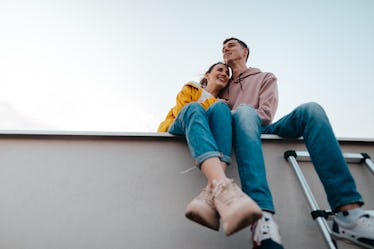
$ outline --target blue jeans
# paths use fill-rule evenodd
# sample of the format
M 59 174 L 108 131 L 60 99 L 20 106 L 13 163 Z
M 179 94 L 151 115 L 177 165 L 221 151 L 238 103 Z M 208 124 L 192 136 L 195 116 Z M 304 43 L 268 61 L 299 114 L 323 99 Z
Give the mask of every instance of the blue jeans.
M 168 132 L 175 135 L 185 135 L 191 153 L 195 163 L 199 168 L 205 160 L 213 157 L 217 157 L 222 161 L 229 165 L 231 161 L 232 145 L 232 118 L 230 109 L 226 103 L 222 102 L 217 102 L 212 105 L 206 111 L 198 102 L 192 102 L 183 107 L 169 128 Z
M 273 201 L 266 178 L 265 168 L 261 143 L 261 134 L 275 134 L 287 138 L 297 138 L 303 136 L 305 144 L 311 157 L 313 164 L 325 190 L 330 207 L 334 210 L 340 206 L 351 203 L 356 203 L 363 204 L 362 197 L 357 191 L 355 183 L 338 143 L 326 114 L 320 105 L 312 102 L 304 104 L 299 106 L 289 114 L 272 124 L 265 126 L 261 126 L 261 121 L 259 116 L 253 107 L 246 105 L 239 106 L 233 113 L 233 131 L 234 147 L 243 191 L 253 198 L 259 205 L 264 210 L 275 212 Z

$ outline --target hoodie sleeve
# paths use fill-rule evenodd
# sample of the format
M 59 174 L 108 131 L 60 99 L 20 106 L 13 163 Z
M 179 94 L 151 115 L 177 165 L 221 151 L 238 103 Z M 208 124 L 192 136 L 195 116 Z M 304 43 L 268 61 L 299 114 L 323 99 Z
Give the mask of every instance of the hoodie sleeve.
M 269 73 L 268 74 L 265 78 L 260 90 L 259 102 L 259 106 L 257 110 L 257 111 L 260 116 L 262 121 L 262 125 L 268 125 L 273 121 L 278 105 L 278 94 L 277 79 L 273 74 Z

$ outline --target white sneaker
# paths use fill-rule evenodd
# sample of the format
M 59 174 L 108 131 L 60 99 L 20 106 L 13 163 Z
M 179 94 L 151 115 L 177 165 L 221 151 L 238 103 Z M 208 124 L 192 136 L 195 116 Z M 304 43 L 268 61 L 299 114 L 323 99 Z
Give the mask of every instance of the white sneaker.
M 251 227 L 252 234 L 253 248 L 256 249 L 264 248 L 269 249 L 283 249 L 281 238 L 279 231 L 278 226 L 273 219 L 269 218 L 264 215 L 260 220 Z
M 365 248 L 374 249 L 374 211 L 365 211 L 365 214 L 361 215 L 355 222 L 347 224 L 335 218 L 332 229 L 332 234 L 335 238 L 340 239 L 348 240 L 349 241 Z

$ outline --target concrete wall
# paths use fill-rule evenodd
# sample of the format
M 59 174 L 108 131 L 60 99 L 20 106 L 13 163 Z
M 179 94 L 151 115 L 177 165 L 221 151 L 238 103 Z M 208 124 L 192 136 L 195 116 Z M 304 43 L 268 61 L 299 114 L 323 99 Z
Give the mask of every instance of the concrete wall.
M 158 134 L 42 132 L 1 132 L 0 137 L 0 249 L 118 249 L 123 248 L 140 249 L 177 248 L 181 249 L 202 248 L 207 249 L 234 248 L 238 249 L 251 248 L 249 228 L 229 237 L 225 237 L 222 231 L 216 232 L 200 226 L 184 218 L 184 210 L 187 203 L 205 186 L 205 179 L 199 170 L 193 170 L 184 174 L 180 174 L 194 165 L 184 138 Z M 310 218 L 308 205 L 290 164 L 282 158 L 285 150 L 305 150 L 302 140 L 286 140 L 264 135 L 263 140 L 267 172 L 277 211 L 276 219 L 280 226 L 282 238 L 286 248 L 301 248 L 306 249 L 327 248 L 316 223 Z M 351 164 L 350 168 L 357 182 L 358 188 L 366 201 L 366 208 L 374 209 L 374 177 L 363 164 Z M 304 162 L 300 164 L 321 208 L 328 208 L 324 193 L 311 163 Z M 347 139 L 340 141 L 344 152 L 365 152 L 374 157 L 374 143 L 370 141 L 356 141 Z M 235 160 L 233 166 L 228 169 L 228 175 L 232 177 L 239 183 Z M 339 242 L 339 248 L 357 248 L 350 245 Z

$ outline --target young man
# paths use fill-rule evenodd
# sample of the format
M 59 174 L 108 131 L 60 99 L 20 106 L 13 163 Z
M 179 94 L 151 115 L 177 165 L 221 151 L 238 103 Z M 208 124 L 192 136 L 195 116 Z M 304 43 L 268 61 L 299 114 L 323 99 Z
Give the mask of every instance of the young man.
M 233 113 L 233 140 L 241 183 L 244 192 L 254 199 L 263 210 L 265 215 L 252 228 L 252 235 L 254 248 L 283 248 L 277 226 L 272 217 L 275 211 L 266 176 L 261 141 L 261 134 L 275 134 L 282 137 L 293 138 L 303 137 L 307 148 L 311 156 L 314 165 L 324 187 L 330 205 L 333 211 L 337 212 L 333 227 L 333 233 L 338 237 L 348 239 L 361 246 L 374 249 L 374 218 L 373 214 L 362 209 L 363 201 L 361 196 L 356 189 L 356 185 L 343 156 L 339 145 L 326 115 L 321 106 L 316 103 L 308 103 L 301 105 L 275 123 L 272 123 L 278 103 L 277 78 L 271 73 L 265 73 L 256 68 L 247 67 L 246 63 L 249 55 L 249 49 L 244 42 L 236 38 L 228 38 L 223 43 L 223 59 L 232 69 L 233 75 L 228 87 L 222 94 L 222 98 L 227 99 Z

